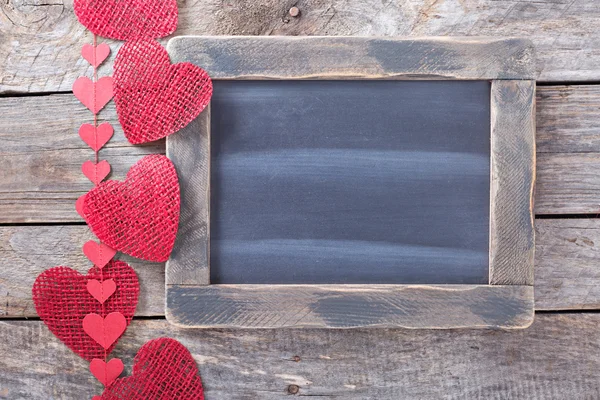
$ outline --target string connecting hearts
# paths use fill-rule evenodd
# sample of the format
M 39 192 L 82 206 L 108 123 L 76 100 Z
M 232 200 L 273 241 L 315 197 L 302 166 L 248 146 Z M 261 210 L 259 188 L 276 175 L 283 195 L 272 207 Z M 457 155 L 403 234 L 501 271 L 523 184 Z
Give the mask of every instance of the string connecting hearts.
M 145 344 L 136 357 L 133 377 L 118 379 L 125 366 L 119 358 L 107 359 L 132 320 L 138 299 L 140 285 L 131 266 L 114 259 L 117 250 L 146 260 L 166 261 L 173 249 L 179 216 L 179 187 L 175 168 L 166 157 L 158 155 L 145 157 L 132 167 L 124 182 L 106 181 L 112 171 L 108 161 L 99 159 L 99 153 L 115 133 L 109 122 L 98 123 L 98 114 L 114 97 L 120 121 L 128 140 L 135 144 L 156 140 L 172 134 L 192 121 L 207 105 L 212 94 L 212 82 L 205 71 L 191 64 L 171 64 L 166 51 L 155 39 L 169 35 L 176 29 L 178 16 L 176 0 L 74 0 L 74 9 L 78 18 L 94 35 L 93 44 L 84 44 L 80 54 L 93 68 L 93 77 L 79 77 L 73 84 L 73 94 L 93 115 L 93 123 L 83 123 L 79 129 L 79 136 L 94 152 L 94 159 L 85 161 L 81 167 L 82 173 L 95 187 L 77 200 L 75 207 L 101 241 L 89 240 L 81 249 L 93 266 L 85 276 L 68 267 L 54 267 L 38 275 L 32 291 L 36 310 L 51 331 L 77 354 L 90 362 L 90 371 L 105 387 L 104 394 L 93 399 L 145 400 L 156 399 L 183 400 L 204 399 L 202 386 L 194 360 L 183 345 L 170 339 L 159 339 Z M 105 43 L 97 44 L 96 35 L 127 41 L 119 65 L 115 65 L 115 78 L 108 76 L 98 78 L 98 68 L 109 56 L 112 49 Z

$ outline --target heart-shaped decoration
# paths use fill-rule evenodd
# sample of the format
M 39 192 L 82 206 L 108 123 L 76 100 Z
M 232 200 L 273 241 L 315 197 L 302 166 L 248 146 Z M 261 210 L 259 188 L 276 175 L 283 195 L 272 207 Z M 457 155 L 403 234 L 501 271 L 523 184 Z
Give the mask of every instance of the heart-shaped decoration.
M 97 185 L 103 180 L 107 177 L 111 169 L 110 165 L 105 159 L 96 164 L 91 161 L 87 161 L 82 164 L 82 172 L 93 184 Z
M 96 114 L 110 101 L 113 96 L 113 78 L 109 76 L 105 76 L 94 82 L 90 79 L 86 77 L 81 77 L 76 80 L 73 85 L 73 93 L 92 113 Z
M 93 279 L 88 281 L 86 286 L 89 293 L 97 300 L 102 304 L 115 292 L 116 288 L 116 284 L 113 279 L 108 279 L 101 282 L 95 279 Z
M 176 0 L 74 0 L 74 10 L 77 17 L 82 24 L 93 33 L 103 37 L 121 40 L 129 40 L 137 38 L 157 38 L 166 36 L 174 32 L 177 26 L 178 13 Z
M 123 314 L 119 312 L 111 312 L 105 318 L 95 313 L 91 313 L 85 316 L 83 320 L 83 328 L 85 332 L 104 348 L 107 349 L 123 334 L 127 327 L 127 322 Z
M 105 400 L 147 400 L 151 399 L 178 400 L 204 400 L 202 383 L 198 373 L 197 366 L 189 351 L 178 341 L 167 338 L 160 338 L 146 342 L 135 356 L 132 376 L 118 379 L 111 385 L 106 388 L 100 399 Z
M 90 269 L 87 275 L 83 275 L 73 269 L 61 266 L 49 269 L 45 271 L 37 277 L 32 289 L 33 299 L 37 313 L 53 334 L 78 355 L 89 361 L 95 358 L 105 359 L 105 349 L 84 332 L 82 324 L 84 317 L 91 313 L 106 315 L 112 312 L 119 312 L 123 314 L 128 325 L 131 321 L 138 301 L 139 289 L 139 283 L 134 270 L 123 261 L 111 261 L 102 271 L 96 267 Z M 87 289 L 87 281 L 103 279 L 113 279 L 117 286 L 117 290 L 103 305 L 93 298 Z M 114 344 L 106 352 L 112 351 Z
M 84 194 L 77 199 L 75 204 L 75 208 L 78 214 L 83 218 L 84 218 L 83 209 L 83 205 L 85 200 L 85 196 L 87 195 Z
M 101 183 L 84 196 L 82 211 L 85 219 L 94 234 L 104 243 L 112 248 L 135 257 L 150 261 L 163 262 L 168 259 L 174 244 L 178 226 L 180 206 L 180 195 L 177 175 L 173 164 L 167 157 L 160 155 L 150 155 L 143 158 L 131 167 L 124 182 L 110 180 Z
M 96 127 L 91 124 L 82 124 L 79 130 L 79 134 L 82 140 L 96 152 L 100 150 L 110 139 L 114 132 L 114 130 L 111 124 L 107 122 L 105 122 Z
M 114 89 L 116 110 L 126 137 L 133 145 L 154 141 L 175 133 L 195 119 L 208 104 L 212 95 L 212 82 L 206 71 L 190 63 L 171 64 L 167 51 L 158 43 L 153 41 L 143 41 L 127 42 L 119 50 L 114 65 Z
M 92 66 L 97 67 L 107 58 L 110 53 L 110 48 L 107 44 L 103 43 L 95 46 L 88 44 L 84 44 L 81 51 L 82 57 L 88 61 Z
M 87 258 L 97 267 L 101 269 L 115 256 L 116 250 L 110 247 L 103 243 L 99 244 L 92 240 L 90 240 L 83 245 L 83 251 Z
M 123 372 L 124 366 L 121 360 L 117 358 L 114 358 L 107 362 L 101 359 L 93 359 L 90 364 L 90 371 L 104 386 L 108 386 Z

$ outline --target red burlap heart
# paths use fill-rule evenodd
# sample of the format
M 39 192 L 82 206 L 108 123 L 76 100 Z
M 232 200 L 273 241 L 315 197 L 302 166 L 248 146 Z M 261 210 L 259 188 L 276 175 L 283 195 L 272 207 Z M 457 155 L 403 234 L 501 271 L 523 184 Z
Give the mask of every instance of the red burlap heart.
M 148 342 L 141 348 L 135 358 L 132 376 L 118 379 L 105 390 L 100 399 L 105 400 L 204 400 L 202 384 L 196 364 L 189 351 L 181 344 L 175 340 L 167 338 L 159 338 Z
M 212 95 L 212 82 L 206 71 L 190 63 L 171 64 L 166 50 L 155 40 L 127 42 L 119 50 L 114 65 L 114 99 L 118 116 L 126 137 L 133 145 L 158 140 L 176 132 L 192 121 L 208 104 Z
M 121 40 L 129 40 L 139 38 L 157 38 L 166 36 L 174 32 L 177 26 L 178 19 L 177 0 L 74 0 L 74 11 L 81 24 L 94 33 L 103 37 Z
M 105 359 L 105 349 L 84 332 L 82 324 L 84 317 L 92 312 L 105 316 L 112 312 L 121 312 L 125 317 L 128 325 L 132 320 L 138 300 L 139 284 L 135 271 L 125 262 L 113 260 L 101 270 L 95 267 L 89 270 L 88 275 L 85 276 L 70 268 L 61 266 L 49 269 L 38 276 L 33 286 L 33 298 L 37 313 L 51 331 L 55 335 L 72 350 L 81 357 L 89 361 L 95 358 Z M 104 302 L 104 307 L 87 290 L 87 282 L 91 279 L 101 280 L 102 279 L 113 279 L 117 287 L 116 292 Z M 116 342 L 108 350 L 109 354 Z
M 84 217 L 94 234 L 104 243 L 112 248 L 135 257 L 150 261 L 163 262 L 168 259 L 173 247 L 178 227 L 180 204 L 179 186 L 176 172 L 172 163 L 167 157 L 160 155 L 149 155 L 137 162 L 129 171 L 124 182 L 110 180 L 101 183 L 84 196 L 82 211 Z

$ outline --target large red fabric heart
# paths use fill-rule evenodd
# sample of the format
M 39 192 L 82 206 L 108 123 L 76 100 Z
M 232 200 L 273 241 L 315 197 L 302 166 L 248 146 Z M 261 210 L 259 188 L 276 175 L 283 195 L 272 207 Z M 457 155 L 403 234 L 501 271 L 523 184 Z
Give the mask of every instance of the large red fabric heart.
M 105 359 L 105 349 L 84 332 L 82 324 L 84 317 L 91 313 L 96 313 L 104 316 L 112 312 L 121 312 L 125 317 L 128 325 L 132 320 L 138 300 L 139 290 L 139 283 L 135 271 L 125 262 L 113 260 L 101 270 L 97 267 L 91 268 L 86 276 L 68 267 L 60 266 L 46 270 L 37 277 L 32 289 L 33 299 L 37 313 L 50 330 L 54 334 L 72 350 L 81 357 L 89 361 L 95 358 Z M 98 280 L 107 279 L 113 279 L 117 286 L 116 292 L 104 302 L 104 306 L 93 297 L 87 290 L 87 282 L 92 279 Z M 108 349 L 108 353 L 113 350 L 114 344 Z
M 104 243 L 112 248 L 135 257 L 150 261 L 163 262 L 168 259 L 174 244 L 178 226 L 180 206 L 180 193 L 176 171 L 171 161 L 163 155 L 149 155 L 137 162 L 129 171 L 124 182 L 110 180 L 101 183 L 84 196 L 82 211 L 84 217 L 94 234 Z
M 88 28 L 91 32 L 103 37 L 121 40 L 129 40 L 139 38 L 157 38 L 166 36 L 174 32 L 177 26 L 178 19 L 177 0 L 74 0 L 74 11 L 81 24 Z
M 158 140 L 176 132 L 191 122 L 208 104 L 212 95 L 212 82 L 206 71 L 190 63 L 171 64 L 167 51 L 156 40 L 127 42 L 119 50 L 114 65 L 114 99 L 118 116 L 126 137 L 133 145 Z
M 169 338 L 158 338 L 150 341 L 143 346 L 135 357 L 132 376 L 118 379 L 106 388 L 100 399 L 105 400 L 204 400 L 202 384 L 195 361 L 188 350 L 181 343 Z

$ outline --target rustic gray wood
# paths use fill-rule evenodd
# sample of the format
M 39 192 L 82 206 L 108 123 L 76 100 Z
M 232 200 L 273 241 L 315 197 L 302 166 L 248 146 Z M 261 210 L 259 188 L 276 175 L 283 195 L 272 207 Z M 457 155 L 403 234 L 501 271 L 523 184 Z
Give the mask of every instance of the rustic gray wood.
M 486 81 L 387 81 L 376 80 L 346 81 L 263 81 L 215 81 L 211 107 L 211 130 L 210 283 L 219 284 L 487 284 L 489 280 L 490 184 L 490 83 Z M 190 168 L 183 166 L 181 175 L 186 176 Z
M 600 309 L 600 219 L 537 219 L 536 224 L 535 300 L 536 310 Z M 29 318 L 37 316 L 31 298 L 31 287 L 37 275 L 47 268 L 59 265 L 66 265 L 85 273 L 88 263 L 81 251 L 81 246 L 92 237 L 87 226 L 29 226 L 0 227 L 0 312 L 0 318 Z M 140 298 L 136 312 L 138 316 L 164 316 L 164 264 L 142 262 L 119 255 L 134 267 L 140 280 L 141 287 Z
M 2 143 L 0 151 L 0 223 L 63 222 L 83 222 L 82 218 L 75 212 L 74 203 L 77 198 L 91 189 L 94 185 L 81 173 L 81 166 L 85 161 L 94 159 L 94 151 L 79 138 L 78 130 L 82 123 L 93 123 L 93 115 L 72 95 L 52 95 L 54 96 L 0 98 L 0 139 Z M 133 146 L 128 143 L 117 120 L 114 103 L 110 102 L 99 115 L 99 122 L 109 121 L 115 129 L 115 134 L 108 144 L 99 151 L 100 160 L 107 160 L 111 165 L 110 179 L 123 179 L 131 166 L 144 155 L 164 152 L 164 141 L 142 146 Z
M 175 253 L 167 264 L 167 318 L 178 326 L 275 328 L 286 327 L 359 327 L 363 326 L 425 328 L 447 328 L 467 326 L 516 328 L 529 326 L 533 311 L 533 189 L 535 173 L 534 120 L 535 84 L 526 65 L 533 62 L 533 50 L 528 41 L 512 39 L 500 40 L 485 38 L 475 40 L 428 38 L 423 40 L 313 37 L 295 38 L 275 37 L 178 37 L 169 41 L 168 50 L 174 62 L 189 62 L 204 67 L 215 81 L 215 123 L 206 112 L 198 117 L 197 126 L 186 127 L 175 139 L 167 138 L 167 150 L 182 177 L 181 190 L 189 200 L 181 205 L 188 216 L 179 224 L 186 233 L 199 229 L 199 234 L 180 235 Z M 211 187 L 207 172 L 214 161 L 217 180 L 221 179 L 219 158 L 208 161 L 224 147 L 215 141 L 217 151 L 209 153 L 213 125 L 228 121 L 227 114 L 220 118 L 218 79 L 245 82 L 257 80 L 289 80 L 386 79 L 437 80 L 441 78 L 461 80 L 492 79 L 490 108 L 491 144 L 490 197 L 489 285 L 530 285 L 524 286 L 401 286 L 338 285 L 339 281 L 324 280 L 323 285 L 250 285 L 244 276 L 238 285 L 224 285 L 211 279 L 224 274 L 212 272 L 206 249 L 212 230 L 208 227 L 211 221 L 218 230 L 223 226 L 207 210 L 207 196 L 211 199 L 210 209 L 220 208 L 220 186 Z M 440 281 L 411 280 L 403 275 L 401 283 L 436 284 Z M 254 189 L 237 182 L 243 196 Z M 488 130 L 475 124 L 471 129 L 487 136 Z M 215 252 L 219 258 L 221 237 L 217 234 Z M 310 277 L 304 282 L 301 278 L 292 283 L 313 283 Z M 240 254 L 242 266 L 250 255 Z M 254 126 L 249 120 L 233 124 Z M 225 109 L 235 109 L 236 104 L 226 104 Z M 258 236 L 253 234 L 244 233 L 243 238 Z M 238 96 L 249 98 L 253 91 Z M 249 268 L 261 268 L 250 261 Z M 482 67 L 482 56 L 489 62 Z M 260 130 L 269 135 L 269 127 Z M 503 56 L 495 59 L 494 51 Z M 307 59 L 315 59 L 310 63 L 302 63 Z M 234 269 L 232 276 L 241 275 Z M 487 218 L 487 204 L 483 211 Z M 300 265 L 289 269 L 305 268 Z M 225 125 L 227 131 L 234 129 Z
M 295 5 L 300 9 L 300 16 L 291 19 L 288 12 L 293 3 L 270 0 L 232 2 L 203 0 L 192 2 L 179 1 L 179 25 L 175 35 L 290 35 L 429 36 L 487 36 L 504 37 L 517 36 L 531 38 L 537 49 L 537 79 L 543 81 L 594 81 L 600 78 L 600 53 L 598 49 L 599 37 L 600 11 L 593 1 L 579 0 L 548 0 L 532 2 L 517 2 L 510 0 L 439 1 L 425 0 L 410 0 L 396 2 L 309 0 Z M 72 0 L 57 0 L 50 2 L 39 0 L 13 0 L 0 3 L 0 60 L 4 61 L 0 75 L 0 93 L 23 93 L 69 91 L 75 79 L 84 74 L 91 75 L 91 67 L 79 56 L 83 43 L 91 43 L 93 37 L 75 19 Z M 110 44 L 113 52 L 109 61 L 100 71 L 101 75 L 110 74 L 112 61 L 120 42 L 101 40 Z
M 17 318 L 37 317 L 32 300 L 31 290 L 36 277 L 46 269 L 57 266 L 68 266 L 85 275 L 92 265 L 82 252 L 82 245 L 89 240 L 96 239 L 86 226 L 25 226 L 13 227 L 0 227 L 0 317 Z M 140 293 L 135 315 L 142 316 L 164 316 L 164 264 L 144 261 L 120 254 L 116 257 L 126 262 L 136 270 L 140 283 Z
M 343 79 L 432 79 L 475 80 L 502 79 L 535 79 L 533 45 L 528 39 L 482 38 L 445 38 L 441 37 L 419 38 L 318 37 L 314 36 L 283 37 L 227 36 L 178 36 L 170 40 L 167 47 L 173 62 L 189 62 L 203 67 L 215 79 Z
M 600 305 L 600 230 L 600 218 L 590 219 L 536 219 L 536 251 L 535 288 L 536 310 L 542 310 L 598 309 Z
M 136 321 L 116 354 L 130 360 L 143 341 L 165 335 L 179 337 L 196 355 L 207 389 L 207 399 L 280 399 L 287 395 L 288 384 L 299 384 L 299 394 L 319 399 L 418 399 L 600 399 L 597 376 L 597 314 L 537 315 L 537 322 L 528 330 L 503 334 L 496 332 L 409 332 L 400 330 L 337 332 L 289 330 L 250 332 L 178 330 L 161 321 Z M 527 36 L 536 44 L 538 78 L 543 81 L 599 81 L 600 8 L 593 1 L 549 0 L 522 3 L 511 0 L 436 1 L 410 0 L 399 2 L 348 1 L 309 1 L 298 3 L 300 17 L 289 18 L 290 3 L 273 0 L 226 2 L 202 0 L 195 2 L 179 1 L 180 19 L 178 34 L 405 35 L 450 35 Z M 59 170 L 52 165 L 67 165 L 68 151 L 57 151 L 59 140 L 71 139 L 65 149 L 89 154 L 72 129 L 89 115 L 85 112 L 70 121 L 66 116 L 76 102 L 71 95 L 36 97 L 29 107 L 13 107 L 20 99 L 0 98 L 0 133 L 2 137 L 0 189 L 13 179 L 21 182 L 0 203 L 2 223 L 80 221 L 71 204 L 80 195 L 66 188 L 53 191 L 57 184 L 52 181 L 34 198 L 42 169 L 57 175 L 56 181 L 70 181 L 83 188 L 88 184 L 75 163 Z M 598 154 L 598 86 L 561 86 L 538 88 L 538 153 L 553 153 L 539 158 L 536 211 L 543 214 L 598 213 L 600 193 Z M 29 93 L 70 91 L 72 83 L 81 74 L 91 74 L 91 68 L 80 56 L 81 45 L 92 42 L 91 36 L 74 18 L 71 1 L 12 0 L 0 3 L 0 93 Z M 88 399 L 100 389 L 85 363 L 62 346 L 39 322 L 10 322 L 0 337 L 0 397 L 23 399 Z M 578 220 L 537 220 L 536 303 L 545 309 L 598 308 L 598 219 Z M 23 234 L 31 239 L 7 268 L 1 252 L 3 279 L 18 288 L 20 276 L 9 278 L 18 270 L 36 264 L 29 273 L 32 278 L 46 266 L 43 262 L 27 264 L 27 253 L 36 254 L 35 240 L 58 233 L 50 230 Z M 3 160 L 11 153 L 19 153 L 8 166 L 19 165 L 18 176 L 5 174 Z M 71 238 L 56 242 L 56 253 L 69 259 Z M 49 103 L 56 118 L 48 130 L 36 122 L 40 115 L 49 115 Z M 100 75 L 110 73 L 111 62 L 120 43 L 108 41 L 113 49 L 111 60 L 101 68 Z M 124 147 L 108 161 L 136 151 Z M 28 144 L 28 151 L 17 150 Z
M 448 331 L 417 331 L 392 329 L 347 331 L 341 330 L 178 330 L 164 321 L 134 321 L 112 355 L 123 359 L 127 375 L 131 370 L 132 358 L 142 344 L 148 340 L 167 335 L 180 341 L 190 350 L 196 361 L 203 381 L 207 400 L 272 400 L 289 398 L 290 385 L 297 385 L 298 395 L 313 399 L 403 399 L 437 400 L 441 399 L 582 400 L 600 398 L 600 382 L 597 376 L 600 365 L 598 351 L 600 314 L 537 315 L 534 325 L 527 330 L 509 331 L 454 330 Z M 38 321 L 0 322 L 0 392 L 5 399 L 18 400 L 88 399 L 100 392 L 101 386 L 88 372 L 88 363 L 77 357 L 63 345 Z
M 600 148 L 600 120 L 598 116 L 598 105 L 600 97 L 600 85 L 558 85 L 556 86 L 537 86 L 537 92 L 536 141 L 538 154 L 543 153 L 557 154 L 564 153 L 597 153 Z M 548 187 L 547 192 L 552 193 L 552 187 Z
M 178 134 L 170 137 L 171 146 L 167 151 L 167 155 L 177 167 L 180 187 L 181 210 L 180 214 L 179 229 L 171 256 L 166 265 L 166 283 L 182 285 L 209 284 L 210 232 L 210 169 L 211 165 L 210 154 L 210 105 L 191 123 L 178 132 Z M 175 147 L 179 151 L 172 151 Z
M 490 217 L 490 273 L 489 282 L 494 285 L 511 284 L 533 285 L 534 239 L 533 223 L 534 216 L 533 205 L 534 199 L 533 195 L 535 176 L 535 81 L 493 81 L 491 95 L 491 140 L 492 156 L 491 160 Z
M 73 206 L 76 199 L 91 187 L 91 183 L 80 172 L 80 164 L 94 155 L 78 137 L 77 130 L 80 124 L 89 120 L 91 114 L 70 94 L 35 97 L 0 98 L 0 136 L 3 144 L 0 151 L 0 223 L 82 222 Z M 600 123 L 596 120 L 597 104 L 600 100 L 600 86 L 582 86 L 537 87 L 537 137 L 538 151 L 536 197 L 536 214 L 597 213 L 600 209 L 600 175 L 596 173 L 600 168 L 597 155 L 600 151 Z M 122 179 L 131 165 L 145 154 L 165 152 L 164 140 L 142 146 L 132 146 L 126 140 L 116 118 L 114 106 L 111 102 L 101 114 L 101 120 L 107 120 L 116 127 L 115 136 L 100 153 L 101 159 L 106 159 L 113 165 L 113 178 Z
M 533 287 L 522 285 L 497 286 L 483 285 L 444 285 L 434 286 L 412 285 L 242 285 L 173 286 L 167 286 L 166 315 L 168 322 L 183 328 L 348 328 L 370 327 L 375 328 L 394 328 L 445 329 L 466 327 L 471 328 L 501 328 L 508 329 L 529 327 L 533 320 Z

